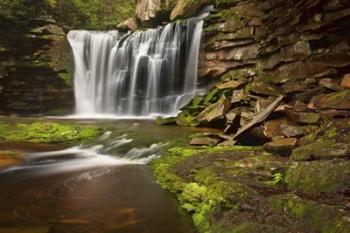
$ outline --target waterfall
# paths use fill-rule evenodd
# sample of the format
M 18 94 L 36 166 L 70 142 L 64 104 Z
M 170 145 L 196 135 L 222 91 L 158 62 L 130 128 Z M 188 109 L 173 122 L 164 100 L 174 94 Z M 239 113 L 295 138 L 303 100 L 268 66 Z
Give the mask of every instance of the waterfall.
M 83 115 L 113 114 L 119 116 L 137 116 L 146 117 L 160 115 L 174 115 L 187 103 L 194 97 L 197 91 L 197 75 L 198 57 L 203 24 L 203 18 L 207 15 L 207 11 L 198 17 L 179 22 L 171 23 L 159 28 L 123 35 L 116 31 L 103 32 L 80 30 L 69 31 L 68 38 L 73 51 L 75 66 L 74 85 L 76 105 L 76 114 Z

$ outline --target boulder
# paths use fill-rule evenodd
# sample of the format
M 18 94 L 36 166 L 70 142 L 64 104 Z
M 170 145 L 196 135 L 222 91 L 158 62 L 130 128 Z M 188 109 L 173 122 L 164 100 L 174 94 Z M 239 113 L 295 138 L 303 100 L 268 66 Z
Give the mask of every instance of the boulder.
M 335 193 L 345 193 L 350 191 L 350 161 L 338 160 L 332 160 L 328 161 L 315 161 L 304 163 L 306 162 L 299 162 L 294 164 L 287 169 L 286 174 L 285 180 L 289 189 L 308 194 Z
M 231 105 L 231 100 L 224 95 L 223 95 L 218 102 L 211 105 L 200 113 L 195 119 L 199 122 L 210 122 L 216 119 L 225 117 L 226 114 L 229 109 L 230 109 Z
M 325 94 L 313 97 L 309 104 L 309 107 L 313 109 L 343 109 L 345 110 L 350 109 L 350 90 L 345 90 L 347 91 L 341 91 L 328 94 Z
M 134 18 L 130 18 L 126 20 L 125 21 L 118 24 L 117 29 L 121 31 L 130 31 L 134 32 L 134 31 L 138 30 L 138 26 L 136 20 Z
M 265 143 L 263 147 L 265 151 L 270 152 L 272 153 L 286 156 L 290 154 L 295 147 L 297 143 L 297 139 L 295 138 L 280 138 L 266 144 Z
M 294 160 L 299 161 L 317 160 L 322 159 L 346 158 L 350 158 L 350 145 L 345 143 L 336 143 L 333 141 L 320 141 L 322 142 L 317 142 L 301 146 L 293 150 L 291 158 Z
M 230 81 L 218 84 L 216 86 L 217 89 L 235 89 L 239 87 L 247 81 L 241 80 L 232 80 Z
M 254 81 L 247 87 L 249 87 L 249 91 L 254 93 L 269 96 L 277 96 L 280 94 L 277 88 L 273 85 L 265 82 L 259 81 Z
M 221 142 L 223 140 L 217 137 L 202 136 L 198 136 L 193 138 L 190 143 L 191 145 L 202 146 L 214 146 Z
M 346 74 L 346 76 L 345 74 L 341 82 L 341 86 L 345 88 L 350 89 L 350 74 Z
M 281 125 L 280 128 L 281 132 L 284 136 L 289 138 L 292 137 L 300 137 L 305 135 L 306 133 L 306 132 L 302 127 L 298 126 L 285 125 Z
M 282 125 L 286 125 L 287 123 L 287 119 L 285 118 L 281 118 L 279 119 L 275 119 L 268 121 L 264 124 L 264 134 L 267 138 L 271 139 L 280 136 L 282 136 L 281 127 Z

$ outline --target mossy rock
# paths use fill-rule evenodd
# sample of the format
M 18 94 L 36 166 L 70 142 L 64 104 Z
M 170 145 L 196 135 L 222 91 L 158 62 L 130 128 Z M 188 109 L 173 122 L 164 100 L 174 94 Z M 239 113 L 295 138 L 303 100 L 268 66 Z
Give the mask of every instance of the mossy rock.
M 338 160 L 332 160 L 330 161 L 323 161 L 301 162 L 296 163 L 291 166 L 287 169 L 285 180 L 290 190 L 296 191 L 309 194 L 334 193 L 344 193 L 350 191 L 350 161 Z
M 4 124 L 0 123 L 0 140 L 9 141 L 23 142 L 44 143 L 64 143 L 74 141 L 78 141 L 87 140 L 96 137 L 100 134 L 100 130 L 96 127 L 77 125 L 65 123 L 47 122 L 36 122 L 29 124 L 20 123 L 14 124 Z
M 337 143 L 332 140 L 327 140 L 325 141 L 321 141 L 301 146 L 293 150 L 291 158 L 294 160 L 299 161 L 305 161 L 317 159 L 324 159 L 341 158 L 350 157 L 350 147 L 348 144 L 342 143 Z
M 290 218 L 297 222 L 298 226 L 306 231 L 307 228 L 311 230 L 307 232 L 337 233 L 346 233 L 350 232 L 350 223 L 348 220 L 350 216 L 344 210 L 339 208 L 318 203 L 314 201 L 306 200 L 294 195 L 288 194 L 284 195 L 278 195 L 270 197 L 268 201 L 270 206 L 273 208 L 276 213 L 282 215 L 286 215 Z

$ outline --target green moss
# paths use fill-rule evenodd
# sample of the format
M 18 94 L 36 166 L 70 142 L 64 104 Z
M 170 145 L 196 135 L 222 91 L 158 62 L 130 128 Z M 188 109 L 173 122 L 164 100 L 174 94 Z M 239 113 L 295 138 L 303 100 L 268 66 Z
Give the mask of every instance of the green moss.
M 312 201 L 302 199 L 296 196 L 292 195 L 278 195 L 269 198 L 269 205 L 279 214 L 288 214 L 292 218 L 296 220 L 300 221 L 308 227 L 317 232 L 328 233 L 343 233 L 350 232 L 350 222 L 346 221 L 345 216 L 345 212 L 339 209 Z
M 205 105 L 209 105 L 216 102 L 220 97 L 220 93 L 219 90 L 220 89 L 214 88 L 210 90 L 204 99 L 204 103 Z
M 7 141 L 33 142 L 38 143 L 43 143 L 66 142 L 80 140 L 85 140 L 93 138 L 99 135 L 99 130 L 94 127 L 86 127 L 69 124 L 65 124 L 50 122 L 36 122 L 31 124 L 20 124 L 22 123 L 14 124 L 0 124 L 0 139 Z
M 334 193 L 341 192 L 350 188 L 350 162 L 346 161 L 339 161 L 334 160 L 330 161 L 316 161 L 305 163 L 297 163 L 289 167 L 286 173 L 285 180 L 287 184 L 289 189 L 309 194 Z
M 178 196 L 179 201 L 182 208 L 191 213 L 195 224 L 202 233 L 210 232 L 211 220 L 211 215 L 217 210 L 223 208 L 234 208 L 249 196 L 252 191 L 247 187 L 242 184 L 234 182 L 228 182 L 220 178 L 210 168 L 205 168 L 193 171 L 193 181 L 186 180 L 172 172 L 173 167 L 186 160 L 195 156 L 200 156 L 222 152 L 255 150 L 255 147 L 243 147 L 239 146 L 229 147 L 218 147 L 175 147 L 168 150 L 168 154 L 160 159 L 152 162 L 151 166 L 157 180 L 162 187 L 174 193 Z
M 193 127 L 198 125 L 198 122 L 196 121 L 194 116 L 186 111 L 182 112 L 176 117 L 176 122 L 179 126 L 186 127 Z
M 348 157 L 350 153 L 350 148 L 347 144 L 341 143 L 337 143 L 333 140 L 323 140 L 321 139 L 317 141 L 316 142 L 301 146 L 293 150 L 291 158 L 297 161 L 305 161 L 317 159 L 326 159 L 335 158 Z M 315 137 L 313 134 L 309 134 L 312 135 L 314 139 Z
M 64 82 L 67 86 L 72 87 L 73 85 L 73 78 L 70 74 L 66 73 L 59 73 L 58 75 Z

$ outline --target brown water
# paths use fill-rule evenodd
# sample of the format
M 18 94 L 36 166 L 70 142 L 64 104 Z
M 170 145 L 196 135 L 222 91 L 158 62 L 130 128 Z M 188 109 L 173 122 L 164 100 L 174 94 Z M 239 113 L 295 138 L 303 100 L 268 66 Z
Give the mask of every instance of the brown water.
M 111 130 L 109 134 L 98 140 L 95 144 L 81 145 L 69 149 L 50 145 L 24 144 L 0 144 L 0 149 L 23 151 L 25 160 L 22 164 L 0 171 L 0 233 L 190 233 L 195 232 L 193 224 L 189 216 L 180 211 L 173 196 L 164 191 L 156 184 L 148 166 L 143 164 L 144 158 L 149 158 L 158 153 L 166 141 L 187 136 L 191 132 L 173 128 L 160 128 L 149 122 L 144 123 L 124 122 L 116 124 L 102 122 L 100 125 Z

